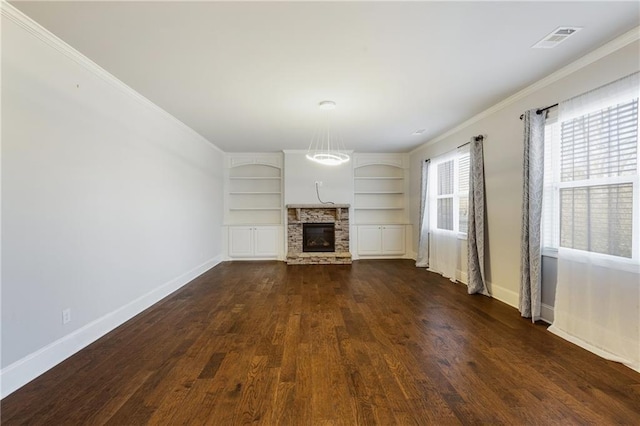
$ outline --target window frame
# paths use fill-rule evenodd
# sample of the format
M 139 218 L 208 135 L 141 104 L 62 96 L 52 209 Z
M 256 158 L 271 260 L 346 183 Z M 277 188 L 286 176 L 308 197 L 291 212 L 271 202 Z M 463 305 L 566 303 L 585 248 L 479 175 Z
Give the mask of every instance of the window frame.
M 636 265 L 640 263 L 640 211 L 640 111 L 636 117 L 638 128 L 638 136 L 636 140 L 636 173 L 632 175 L 612 176 L 563 182 L 561 178 L 561 158 L 560 153 L 562 141 L 560 120 L 556 111 L 550 113 L 545 124 L 545 158 L 544 171 L 545 175 L 543 193 L 541 255 L 551 257 L 557 257 L 560 249 L 584 255 L 607 262 L 612 262 L 623 264 Z M 631 257 L 626 257 L 592 251 L 561 246 L 561 215 L 560 194 L 563 189 L 596 187 L 601 186 L 613 186 L 622 184 L 632 184 L 632 238 Z M 603 107 L 602 105 L 584 112 L 581 116 L 585 116 L 619 104 L 622 102 L 615 102 Z M 555 162 L 549 172 L 547 162 L 550 157 Z M 545 223 L 548 227 L 550 221 L 553 230 L 545 229 Z M 546 154 L 550 146 L 553 151 L 550 156 Z M 552 140 L 547 143 L 547 136 L 551 136 Z M 552 175 L 551 181 L 547 180 L 548 175 Z M 551 207 L 545 204 L 551 202 Z M 551 218 L 545 216 L 551 213 Z
M 431 209 L 429 229 L 433 231 L 455 233 L 458 239 L 467 240 L 467 232 L 460 232 L 460 197 L 469 198 L 470 188 L 466 191 L 460 192 L 460 166 L 459 168 L 460 159 L 465 156 L 471 156 L 468 149 L 454 150 L 431 160 L 431 166 L 433 170 L 429 179 L 430 183 L 430 199 Z M 444 229 L 438 227 L 438 199 L 452 199 L 453 211 L 453 229 Z M 450 161 L 454 162 L 451 169 L 453 184 L 453 189 L 451 193 L 438 195 L 439 179 L 438 167 L 442 164 Z
M 452 178 L 452 192 L 440 195 L 436 190 L 435 197 L 436 202 L 435 209 L 436 213 L 435 218 L 435 226 L 434 228 L 440 231 L 446 231 L 455 232 L 456 214 L 456 206 L 455 191 L 456 187 L 455 174 L 456 165 L 455 158 L 447 158 L 446 160 L 440 161 L 435 164 L 436 170 L 436 189 L 440 188 L 440 178 L 439 167 L 447 163 L 451 162 L 453 166 L 449 169 L 453 175 Z M 439 205 L 439 201 L 444 199 L 451 199 L 452 209 L 452 229 L 441 228 L 438 226 L 439 210 L 438 212 Z

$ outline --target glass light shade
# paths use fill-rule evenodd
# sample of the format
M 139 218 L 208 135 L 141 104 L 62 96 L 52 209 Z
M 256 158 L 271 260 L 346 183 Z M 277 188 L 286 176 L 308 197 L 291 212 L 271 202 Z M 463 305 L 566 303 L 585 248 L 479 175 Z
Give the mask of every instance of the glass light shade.
M 310 160 L 323 165 L 334 166 L 342 164 L 349 161 L 350 157 L 347 153 L 340 137 L 332 134 L 330 114 L 335 107 L 335 102 L 331 101 L 323 101 L 319 103 L 319 108 L 325 112 L 325 119 L 312 139 L 306 157 Z
M 342 152 L 336 151 L 329 152 L 323 152 L 309 153 L 305 156 L 310 160 L 324 165 L 339 165 L 349 161 L 350 158 L 348 154 Z

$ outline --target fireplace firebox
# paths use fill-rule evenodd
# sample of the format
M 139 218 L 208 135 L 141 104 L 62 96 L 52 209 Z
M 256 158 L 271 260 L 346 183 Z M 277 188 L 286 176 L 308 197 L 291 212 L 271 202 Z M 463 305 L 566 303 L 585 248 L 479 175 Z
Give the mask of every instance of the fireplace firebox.
M 303 252 L 335 252 L 335 223 L 303 223 Z

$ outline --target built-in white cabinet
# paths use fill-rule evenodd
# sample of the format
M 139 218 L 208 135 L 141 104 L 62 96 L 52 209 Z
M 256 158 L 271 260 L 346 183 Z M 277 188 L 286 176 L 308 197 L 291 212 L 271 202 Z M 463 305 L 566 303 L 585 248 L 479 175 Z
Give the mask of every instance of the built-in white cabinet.
M 355 247 L 357 256 L 402 257 L 407 253 L 407 228 L 410 227 L 408 215 L 408 158 L 406 154 L 354 154 L 354 234 L 357 235 Z
M 228 229 L 228 253 L 230 258 L 277 258 L 280 250 L 281 230 L 280 226 L 230 226 Z
M 282 230 L 283 212 L 282 180 L 283 170 L 282 154 L 262 153 L 230 153 L 226 156 L 225 179 L 225 223 L 227 227 L 227 256 L 232 259 L 280 259 L 284 239 Z
M 408 168 L 408 162 L 405 154 L 355 154 L 354 159 L 354 204 L 355 224 L 359 225 L 370 224 L 403 224 L 408 223 L 407 204 L 408 182 L 407 178 Z
M 405 254 L 406 250 L 405 225 L 361 225 L 357 227 L 357 240 L 358 254 L 364 256 L 384 256 L 388 255 L 395 256 L 400 256 Z

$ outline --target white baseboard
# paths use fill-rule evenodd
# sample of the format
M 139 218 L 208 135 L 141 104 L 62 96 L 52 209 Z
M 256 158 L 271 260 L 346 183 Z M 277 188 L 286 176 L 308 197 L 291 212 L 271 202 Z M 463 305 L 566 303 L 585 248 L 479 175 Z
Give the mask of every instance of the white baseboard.
M 500 286 L 491 283 L 490 287 L 492 291 L 492 297 L 517 309 L 519 309 L 519 295 L 518 293 Z M 554 318 L 554 307 L 543 303 L 541 306 L 541 317 L 540 319 L 552 325 Z
M 541 320 L 542 320 L 550 324 L 552 324 L 554 320 L 554 307 L 543 303 L 542 305 L 541 303 Z
M 223 256 L 219 255 L 198 266 L 176 278 L 158 287 L 142 296 L 38 350 L 11 364 L 0 371 L 0 399 L 5 397 L 95 341 L 133 317 L 185 285 L 221 262 Z
M 489 287 L 491 291 L 492 297 L 504 303 L 513 307 L 518 308 L 519 304 L 519 295 L 518 293 L 500 286 L 494 283 L 490 283 Z
M 283 261 L 286 259 L 282 259 L 277 257 L 225 257 L 224 261 L 242 261 L 240 262 L 249 261 Z

